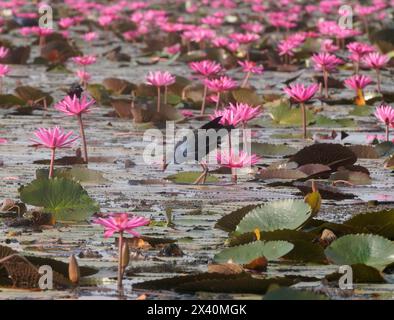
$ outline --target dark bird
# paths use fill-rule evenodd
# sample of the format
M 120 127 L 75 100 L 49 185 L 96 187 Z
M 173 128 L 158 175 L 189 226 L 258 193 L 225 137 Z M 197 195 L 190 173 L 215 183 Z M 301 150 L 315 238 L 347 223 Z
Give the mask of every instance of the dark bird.
M 68 96 L 70 96 L 70 98 L 74 98 L 72 97 L 77 96 L 78 99 L 80 99 L 82 94 L 84 90 L 83 89 L 79 84 L 75 83 L 71 85 L 71 86 L 67 92 Z
M 203 170 L 202 173 L 193 184 L 205 183 L 209 170 L 207 164 L 201 162 L 204 157 L 221 146 L 222 141 L 234 127 L 232 126 L 225 126 L 220 123 L 222 117 L 218 117 L 198 128 L 191 131 L 180 140 L 176 142 L 173 150 L 171 150 L 171 154 L 166 154 L 164 161 L 164 171 L 170 163 L 176 164 L 180 164 L 190 160 L 198 161 Z M 208 130 L 213 129 L 216 132 L 215 139 L 210 138 Z M 222 135 L 218 135 L 218 133 L 225 133 Z M 205 142 L 200 139 L 205 139 Z M 190 143 L 194 141 L 194 144 Z M 168 158 L 170 162 L 167 162 Z

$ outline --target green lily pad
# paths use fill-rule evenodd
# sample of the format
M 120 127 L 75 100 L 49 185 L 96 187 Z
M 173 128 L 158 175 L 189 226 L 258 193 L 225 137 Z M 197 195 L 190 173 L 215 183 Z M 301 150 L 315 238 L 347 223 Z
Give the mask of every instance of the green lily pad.
M 332 119 L 328 117 L 322 115 L 318 115 L 316 118 L 316 123 L 314 124 L 320 127 L 331 127 L 329 128 L 336 127 L 355 127 L 357 124 L 354 119 L 349 118 L 337 119 Z
M 326 165 L 330 167 L 335 170 L 341 166 L 353 165 L 357 161 L 357 157 L 351 150 L 344 146 L 340 144 L 318 143 L 306 147 L 301 150 L 291 157 L 290 157 L 289 161 L 298 163 L 300 166 L 313 163 Z
M 21 201 L 25 203 L 39 207 L 43 207 L 45 211 L 52 214 L 56 220 L 63 221 L 83 221 L 99 210 L 99 206 L 94 200 L 90 198 L 88 194 L 78 182 L 63 178 L 55 178 L 53 179 L 37 179 L 19 189 Z
M 295 246 L 290 252 L 283 256 L 282 259 L 308 263 L 326 263 L 326 258 L 324 252 L 324 248 L 318 244 L 313 242 L 317 235 L 318 234 L 306 232 L 286 229 L 287 230 L 279 230 L 260 233 L 260 240 L 265 241 L 286 241 L 291 243 Z M 245 233 L 238 236 L 233 236 L 227 241 L 230 246 L 237 246 L 242 245 L 256 241 L 256 235 L 253 231 L 249 233 Z
M 205 292 L 230 293 L 240 293 L 261 294 L 265 294 L 271 285 L 286 286 L 294 285 L 295 283 L 309 281 L 315 281 L 318 279 L 312 278 L 290 276 L 265 279 L 256 278 L 247 273 L 236 274 L 232 275 L 213 273 L 202 273 L 202 274 L 182 276 L 175 277 L 156 280 L 147 281 L 133 285 L 133 288 L 147 290 L 174 290 L 178 292 L 196 292 L 200 291 Z
M 256 229 L 258 229 L 262 232 L 264 232 L 284 229 L 288 229 L 292 230 L 297 229 L 303 225 L 311 216 L 311 207 L 302 200 L 282 200 L 271 202 L 256 208 L 251 211 L 241 220 L 236 229 L 236 233 L 241 233 L 252 232 Z
M 99 84 L 90 84 L 87 86 L 87 90 L 89 93 L 99 104 L 108 106 L 111 105 L 111 100 L 110 95 L 106 88 L 103 85 Z
M 283 256 L 292 250 L 294 246 L 290 243 L 285 241 L 270 241 L 266 242 L 260 241 L 256 241 L 251 243 L 244 245 L 227 248 L 214 256 L 214 261 L 218 263 L 226 263 L 231 260 L 233 263 L 242 264 L 246 264 L 260 257 L 264 257 L 268 260 L 276 260 Z
M 70 179 L 73 179 L 83 184 L 104 184 L 109 181 L 104 178 L 101 172 L 95 170 L 89 169 L 83 166 L 74 166 L 71 168 L 58 168 L 54 170 L 54 177 Z M 49 169 L 38 169 L 36 172 L 37 179 L 43 178 L 47 178 L 49 174 Z
M 266 157 L 283 157 L 291 155 L 296 153 L 298 150 L 294 148 L 284 144 L 279 144 L 261 143 L 253 142 L 251 145 L 251 152 L 258 155 Z
M 379 270 L 378 270 L 373 267 L 363 264 L 353 264 L 351 266 L 353 273 L 353 283 L 386 283 L 386 281 Z M 326 276 L 325 275 L 325 279 L 330 282 L 338 283 L 339 279 L 344 275 L 338 272 L 335 272 Z
M 274 122 L 280 125 L 293 126 L 300 126 L 302 123 L 302 114 L 300 108 L 291 108 L 290 104 L 285 103 L 281 103 L 280 105 L 274 108 L 270 109 L 270 116 Z M 314 120 L 314 114 L 310 110 L 306 110 L 307 124 L 311 124 Z
M 4 95 L 0 95 L 0 106 L 5 107 L 21 106 L 25 105 L 25 101 L 14 95 L 10 94 L 2 94 Z
M 203 172 L 179 172 L 179 173 L 172 175 L 168 176 L 166 179 L 170 180 L 175 183 L 182 184 L 191 184 L 195 182 L 202 173 Z M 220 180 L 216 177 L 211 175 L 208 175 L 206 181 L 206 182 L 210 183 L 214 183 L 219 181 Z
M 365 264 L 373 267 L 382 272 L 386 266 L 394 262 L 394 245 L 392 241 L 377 235 L 365 234 L 358 234 L 356 235 L 346 235 L 334 241 L 330 246 L 326 248 L 325 253 L 329 260 L 338 265 Z
M 267 292 L 263 299 L 264 300 L 330 300 L 327 296 L 304 290 L 300 290 L 284 287 L 286 288 L 281 288 L 270 290 Z
M 356 116 L 363 117 L 370 116 L 374 111 L 372 107 L 365 106 L 363 107 L 355 106 L 357 107 L 353 107 L 353 108 L 349 113 L 350 116 Z
M 385 141 L 375 146 L 375 150 L 379 156 L 380 157 L 387 157 L 392 155 L 393 153 L 394 155 L 394 143 L 390 141 Z
M 257 205 L 253 204 L 252 205 L 248 205 L 233 211 L 229 214 L 224 216 L 218 220 L 219 221 L 215 224 L 215 228 L 220 229 L 227 232 L 231 232 L 234 231 L 237 226 L 245 215 L 257 207 Z
M 390 210 L 385 210 L 377 212 L 370 212 L 359 214 L 355 216 L 344 222 L 345 225 L 361 228 L 365 228 L 368 232 L 380 235 L 394 241 L 394 209 Z
M 255 90 L 250 89 L 246 88 L 241 88 L 231 91 L 231 93 L 234 99 L 237 103 L 244 103 L 248 104 L 252 106 L 257 106 L 262 105 L 263 102 L 261 97 L 257 94 Z

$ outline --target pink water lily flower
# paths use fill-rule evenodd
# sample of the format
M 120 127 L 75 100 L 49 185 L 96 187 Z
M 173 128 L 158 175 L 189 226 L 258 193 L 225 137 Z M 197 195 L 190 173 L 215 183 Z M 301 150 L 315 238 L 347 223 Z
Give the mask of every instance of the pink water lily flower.
M 0 65 L 0 94 L 2 94 L 3 90 L 3 79 L 10 71 L 11 70 L 9 66 L 1 64 Z
M 93 99 L 89 99 L 87 96 L 83 95 L 79 98 L 75 95 L 71 96 L 73 97 L 67 96 L 61 101 L 55 105 L 55 109 L 59 110 L 69 116 L 76 116 L 78 120 L 82 141 L 84 161 L 86 163 L 88 163 L 88 156 L 86 139 L 84 127 L 82 119 L 82 114 L 90 112 L 90 107 L 95 104 L 96 101 Z
M 85 89 L 87 85 L 91 78 L 91 74 L 83 70 L 78 70 L 76 71 L 76 75 L 80 80 L 80 84 L 84 86 Z
M 315 70 L 324 72 L 323 73 L 324 84 L 325 92 L 325 98 L 328 99 L 328 79 L 329 73 L 336 69 L 339 64 L 343 63 L 343 61 L 332 54 L 325 52 L 323 52 L 318 54 L 314 54 L 311 59 L 314 64 L 314 66 Z
M 306 87 L 302 84 L 294 84 L 284 89 L 285 93 L 292 99 L 297 102 L 301 105 L 302 118 L 303 138 L 306 139 L 307 137 L 307 125 L 306 112 L 305 103 L 313 98 L 317 91 L 318 91 L 319 87 L 317 84 L 313 84 L 308 87 Z
M 161 72 L 163 71 L 156 71 L 154 72 L 149 72 L 146 78 L 146 84 L 148 85 L 157 87 L 157 111 L 159 114 L 161 107 L 161 87 L 165 87 L 164 98 L 164 102 L 166 105 L 167 101 L 167 87 L 175 83 L 177 78 L 167 71 Z
M 364 93 L 363 89 L 367 86 L 372 83 L 372 81 L 370 77 L 363 75 L 355 75 L 345 80 L 344 83 L 348 88 L 352 89 L 357 93 L 356 104 L 360 106 L 362 106 L 366 105 L 365 99 L 364 97 Z
M 360 63 L 362 59 L 366 54 L 370 53 L 375 52 L 375 48 L 374 47 L 364 43 L 358 42 L 353 42 L 349 44 L 348 43 L 347 48 L 351 54 L 348 58 L 354 62 L 354 63 L 356 74 L 360 73 L 359 72 Z
M 296 101 L 300 103 L 304 103 L 312 99 L 316 93 L 318 91 L 319 87 L 317 84 L 313 84 L 307 87 L 306 87 L 302 84 L 291 84 L 290 86 L 284 89 L 285 93 L 287 93 L 289 97 Z
M 233 152 L 235 151 L 231 148 L 230 150 L 223 150 L 217 154 L 217 159 L 218 163 L 224 167 L 230 168 L 232 172 L 232 181 L 237 184 L 237 169 L 244 168 L 256 164 L 261 158 L 254 154 L 250 155 L 246 152 L 242 151 Z
M 237 87 L 237 83 L 232 79 L 226 76 L 222 76 L 222 77 L 215 79 L 206 79 L 205 78 L 204 83 L 208 88 L 208 89 L 216 93 L 217 97 L 216 110 L 218 109 L 220 101 L 220 96 L 222 92 L 228 91 L 233 89 Z
M 137 228 L 148 225 L 151 221 L 141 216 L 136 216 L 132 215 L 131 217 L 126 213 L 111 213 L 108 218 L 98 218 L 92 222 L 103 226 L 105 230 L 104 235 L 105 238 L 111 237 L 115 233 L 119 233 L 118 250 L 118 288 L 120 289 L 122 286 L 122 282 L 124 271 L 123 255 L 122 253 L 124 249 L 124 234 L 125 232 L 134 236 L 135 237 L 140 237 L 140 234 L 133 230 Z
M 83 35 L 83 39 L 87 42 L 91 42 L 97 39 L 98 39 L 98 34 L 95 32 L 89 32 Z
M 370 77 L 363 75 L 355 75 L 345 80 L 344 82 L 347 87 L 352 89 L 356 91 L 363 89 L 371 83 L 372 81 Z
M 377 107 L 375 112 L 374 114 L 376 118 L 384 124 L 385 124 L 386 130 L 386 141 L 389 141 L 389 130 L 390 126 L 394 128 L 394 108 L 386 104 L 382 104 L 381 106 Z
M 244 103 L 238 103 L 234 104 L 230 103 L 228 107 L 222 110 L 215 111 L 214 115 L 210 115 L 212 120 L 216 118 L 221 117 L 221 124 L 228 126 L 232 126 L 236 127 L 237 125 L 241 123 L 245 129 L 247 123 L 261 114 L 261 107 L 259 106 L 254 107 L 248 104 Z
M 99 224 L 104 226 L 105 230 L 104 237 L 106 238 L 110 237 L 115 233 L 123 233 L 125 232 L 132 235 L 136 237 L 140 237 L 140 234 L 133 230 L 139 227 L 148 225 L 150 222 L 150 220 L 143 217 L 137 216 L 133 216 L 129 217 L 128 213 L 113 213 L 107 218 L 99 218 L 93 221 L 95 224 Z
M 253 74 L 262 74 L 264 70 L 264 67 L 261 65 L 257 65 L 256 62 L 246 60 L 244 61 L 238 61 L 238 64 L 242 67 L 242 71 L 246 73 L 246 74 L 243 81 L 242 82 L 241 86 L 242 88 L 247 86 L 248 81 L 252 73 Z
M 9 53 L 9 49 L 5 47 L 1 46 L 0 49 L 0 59 L 2 59 L 6 57 Z
M 321 51 L 330 53 L 338 51 L 340 49 L 339 46 L 335 45 L 333 41 L 334 40 L 328 39 L 324 40 L 323 40 L 321 44 Z
M 368 67 L 375 70 L 377 75 L 377 87 L 379 92 L 381 92 L 381 69 L 385 67 L 390 60 L 390 59 L 387 55 L 383 55 L 377 52 L 366 54 L 362 60 L 363 64 Z
M 85 95 L 81 95 L 83 96 L 79 99 L 75 94 L 73 97 L 67 96 L 61 101 L 55 105 L 55 109 L 56 109 L 70 116 L 78 116 L 84 113 L 90 112 L 90 107 L 95 104 L 96 101 L 94 99 L 90 99 Z
M 49 174 L 49 178 L 53 178 L 54 168 L 55 152 L 57 148 L 68 148 L 72 147 L 73 143 L 79 138 L 77 137 L 73 137 L 74 133 L 72 130 L 67 133 L 64 132 L 64 129 L 57 127 L 47 129 L 43 128 L 40 128 L 34 132 L 36 139 L 31 139 L 31 141 L 35 143 L 35 146 L 47 148 L 51 149 L 51 160 Z
M 0 64 L 0 77 L 3 77 L 9 73 L 11 69 L 10 68 L 9 66 L 2 64 Z
M 210 77 L 217 74 L 222 70 L 222 66 L 218 63 L 214 61 L 208 60 L 204 60 L 202 61 L 196 62 L 192 62 L 188 65 L 193 71 L 205 77 Z
M 97 59 L 95 56 L 91 55 L 86 55 L 88 56 L 83 56 L 73 57 L 72 60 L 75 63 L 81 66 L 85 67 L 92 64 L 96 63 Z
M 208 86 L 204 81 L 206 79 L 212 76 L 216 75 L 222 70 L 222 66 L 218 63 L 214 61 L 208 60 L 202 60 L 204 61 L 195 62 L 191 62 L 189 65 L 190 68 L 197 73 L 203 76 L 204 89 L 201 108 L 201 115 L 204 115 L 205 111 L 205 107 L 207 94 L 208 90 Z

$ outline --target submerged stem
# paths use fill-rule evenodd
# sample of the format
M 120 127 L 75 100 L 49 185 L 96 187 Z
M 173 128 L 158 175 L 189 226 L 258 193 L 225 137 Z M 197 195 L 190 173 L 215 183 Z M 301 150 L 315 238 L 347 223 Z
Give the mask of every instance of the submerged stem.
M 78 115 L 78 120 L 80 129 L 80 133 L 82 141 L 83 153 L 84 161 L 87 165 L 88 162 L 88 159 L 87 146 L 85 134 L 82 118 L 82 115 Z
M 202 100 L 201 111 L 201 115 L 204 115 L 205 111 L 206 98 L 207 96 L 208 87 L 205 84 L 204 89 Z
M 303 103 L 301 103 L 302 120 L 303 135 L 303 139 L 306 139 L 307 137 L 307 128 L 306 111 L 305 104 Z
M 55 150 L 57 149 L 53 148 L 51 150 L 51 158 L 49 172 L 49 179 L 53 178 L 54 172 L 54 166 L 55 154 Z
M 217 95 L 217 99 L 216 106 L 215 110 L 217 111 L 219 107 L 220 99 L 220 92 L 218 92 Z
M 160 112 L 161 102 L 160 91 L 160 87 L 158 87 L 157 90 L 158 95 L 157 104 L 157 110 L 158 114 Z
M 123 238 L 123 232 L 121 232 L 119 233 L 118 250 L 118 278 L 117 280 L 118 290 L 121 290 L 122 288 L 122 280 L 123 276 L 122 271 L 123 267 L 122 258 Z
M 390 124 L 388 123 L 386 123 L 386 141 L 389 141 L 390 140 L 389 133 L 389 128 Z

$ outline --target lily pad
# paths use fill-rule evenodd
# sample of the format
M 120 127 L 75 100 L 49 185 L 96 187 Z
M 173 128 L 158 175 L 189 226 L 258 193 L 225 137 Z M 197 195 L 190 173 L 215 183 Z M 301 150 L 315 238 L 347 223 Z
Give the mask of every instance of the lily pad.
M 244 103 L 248 104 L 252 106 L 258 106 L 262 105 L 263 102 L 261 97 L 257 95 L 256 91 L 248 88 L 240 88 L 235 90 L 231 91 L 232 96 L 234 100 L 238 103 Z
M 295 230 L 302 226 L 311 216 L 312 211 L 310 206 L 301 200 L 282 200 L 271 202 L 256 208 L 251 211 L 241 220 L 236 229 L 237 233 L 253 232 L 256 228 L 263 232 L 285 229 Z
M 321 115 L 320 115 L 316 117 L 316 121 L 315 125 L 316 125 L 320 127 L 331 127 L 329 128 L 338 127 L 355 127 L 357 124 L 354 119 L 349 118 L 337 119 L 332 119 L 328 117 Z
M 292 108 L 288 103 L 283 103 L 278 106 L 270 110 L 270 115 L 273 121 L 279 125 L 296 126 L 300 126 L 302 123 L 302 116 L 300 108 Z M 307 124 L 311 124 L 314 120 L 314 115 L 310 110 L 306 110 Z
M 245 215 L 258 206 L 256 205 L 248 205 L 231 212 L 230 214 L 226 215 L 219 219 L 217 223 L 215 224 L 215 228 L 217 228 L 227 232 L 231 232 L 235 230 L 237 226 Z
M 357 159 L 356 155 L 349 149 L 339 144 L 318 143 L 304 148 L 291 157 L 290 157 L 289 161 L 298 163 L 300 166 L 313 163 L 326 165 L 334 170 L 341 166 L 351 165 L 355 163 Z
M 276 260 L 283 256 L 292 250 L 294 246 L 290 243 L 285 241 L 270 241 L 266 242 L 260 241 L 256 241 L 251 243 L 244 245 L 232 247 L 225 249 L 221 252 L 215 255 L 214 261 L 218 263 L 226 263 L 230 261 L 234 263 L 242 264 L 246 264 L 258 258 L 263 257 L 269 260 Z
M 276 179 L 294 180 L 299 179 L 306 178 L 307 176 L 306 174 L 298 170 L 282 169 L 276 169 L 270 170 L 266 169 L 268 170 L 260 170 L 258 174 L 257 173 L 256 178 L 265 180 Z
M 385 210 L 377 212 L 370 212 L 359 214 L 355 216 L 344 222 L 345 225 L 361 228 L 365 228 L 371 233 L 383 236 L 391 240 L 394 240 L 394 209 L 389 210 Z
M 97 203 L 89 197 L 88 193 L 84 190 L 80 184 L 72 180 L 61 178 L 55 178 L 53 179 L 37 179 L 25 186 L 23 186 L 19 189 L 21 201 L 25 203 L 39 207 L 43 207 L 45 211 L 52 214 L 56 220 L 63 221 L 83 221 L 99 210 L 99 207 Z
M 74 166 L 71 168 L 59 168 L 54 170 L 54 177 L 70 179 L 73 179 L 81 183 L 86 184 L 104 184 L 109 181 L 104 178 L 101 172 L 95 170 L 89 169 L 83 166 Z M 43 178 L 47 178 L 49 174 L 49 169 L 38 169 L 36 172 L 37 179 Z
M 373 267 L 382 272 L 386 266 L 394 262 L 394 245 L 392 241 L 377 235 L 365 234 L 358 234 L 356 235 L 346 235 L 334 241 L 330 246 L 326 248 L 325 253 L 329 260 L 338 265 L 365 264 Z
M 353 283 L 387 283 L 383 276 L 381 272 L 373 267 L 363 264 L 353 264 L 351 266 L 353 273 Z M 325 275 L 325 279 L 330 282 L 338 283 L 339 279 L 344 275 L 338 272 L 335 272 L 326 276 Z
M 310 291 L 293 289 L 291 288 L 277 288 L 279 289 L 269 290 L 267 293 L 264 297 L 263 300 L 330 300 L 327 296 L 320 294 L 315 293 Z
M 195 182 L 202 173 L 203 172 L 179 172 L 179 173 L 172 175 L 168 176 L 166 179 L 178 184 L 191 184 Z M 216 177 L 211 175 L 208 175 L 206 181 L 206 182 L 210 183 L 214 183 L 219 181 L 220 180 Z
M 379 156 L 379 157 L 383 157 L 390 156 L 393 154 L 394 154 L 394 143 L 390 141 L 386 141 L 376 145 L 375 148 L 376 151 Z
M 316 280 L 315 278 L 297 277 L 292 276 L 264 279 L 252 277 L 250 274 L 244 273 L 232 275 L 213 273 L 204 273 L 202 274 L 192 275 L 169 278 L 164 279 L 147 281 L 133 285 L 133 289 L 156 290 L 174 290 L 178 292 L 194 292 L 201 291 L 206 292 L 229 293 L 240 293 L 265 294 L 268 289 L 271 285 L 285 286 L 289 286 L 299 282 L 310 281 Z
M 285 144 L 277 144 L 263 143 L 259 143 L 253 142 L 251 145 L 251 152 L 258 155 L 266 157 L 283 157 L 295 154 L 298 150 Z

